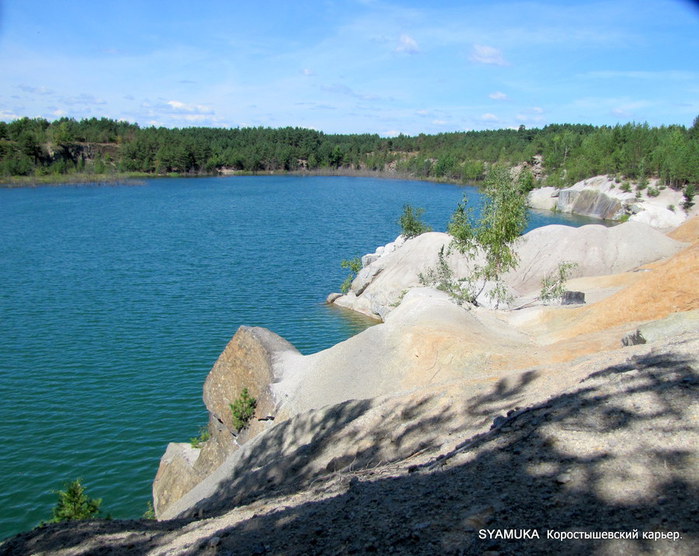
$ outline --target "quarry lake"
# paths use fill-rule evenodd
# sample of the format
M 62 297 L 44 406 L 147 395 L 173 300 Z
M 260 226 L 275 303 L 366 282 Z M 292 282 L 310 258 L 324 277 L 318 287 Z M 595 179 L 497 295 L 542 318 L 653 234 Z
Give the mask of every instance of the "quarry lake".
M 139 517 L 146 509 L 159 460 L 169 441 L 189 441 L 208 420 L 201 398 L 203 382 L 211 366 L 240 325 L 264 326 L 285 337 L 304 353 L 320 351 L 364 329 L 370 321 L 324 304 L 325 295 L 338 289 L 347 271 L 340 268 L 341 260 L 368 253 L 399 234 L 398 218 L 405 203 L 427 209 L 424 218 L 435 230 L 444 230 L 454 207 L 465 193 L 477 204 L 480 196 L 475 188 L 420 182 L 341 177 L 264 176 L 260 177 L 153 179 L 136 186 L 76 186 L 0 189 L 0 436 L 6 440 L 0 459 L 0 539 L 50 518 L 56 491 L 73 478 L 81 478 L 90 496 L 103 498 L 103 510 L 114 518 Z M 552 223 L 586 223 L 554 214 L 532 214 L 530 228 Z

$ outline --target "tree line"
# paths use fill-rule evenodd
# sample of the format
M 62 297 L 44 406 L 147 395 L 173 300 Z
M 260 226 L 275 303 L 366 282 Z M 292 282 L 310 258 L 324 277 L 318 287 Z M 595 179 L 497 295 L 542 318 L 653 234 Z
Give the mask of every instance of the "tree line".
M 135 172 L 156 175 L 175 174 L 211 174 L 226 170 L 249 172 L 321 170 L 366 170 L 395 173 L 415 178 L 443 180 L 463 183 L 482 180 L 490 166 L 497 163 L 513 166 L 541 161 L 544 184 L 562 187 L 594 175 L 613 174 L 639 180 L 655 177 L 676 188 L 699 183 L 699 120 L 698 116 L 689 128 L 679 125 L 655 127 L 638 123 L 610 126 L 559 124 L 544 127 L 460 132 L 386 138 L 375 134 L 329 134 L 305 128 L 218 128 L 196 127 L 185 128 L 141 127 L 136 124 L 104 118 L 83 119 L 61 118 L 51 122 L 41 118 L 22 118 L 9 122 L 0 122 L 0 176 L 41 176 L 77 173 L 96 174 Z

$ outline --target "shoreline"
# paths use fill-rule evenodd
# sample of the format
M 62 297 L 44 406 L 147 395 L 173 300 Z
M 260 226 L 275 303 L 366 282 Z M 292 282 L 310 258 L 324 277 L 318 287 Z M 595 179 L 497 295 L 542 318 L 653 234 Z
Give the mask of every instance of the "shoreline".
M 183 174 L 179 173 L 157 174 L 138 172 L 128 172 L 111 174 L 67 174 L 39 176 L 14 176 L 0 179 L 0 188 L 6 189 L 39 187 L 46 186 L 53 187 L 98 184 L 110 185 L 131 180 L 143 180 L 148 179 L 171 178 L 230 177 L 284 175 L 302 177 L 306 176 L 331 177 L 365 177 L 369 178 L 403 180 L 451 184 L 459 186 L 478 186 L 478 182 L 466 183 L 457 180 L 430 178 L 425 178 L 402 172 L 344 168 L 333 169 L 327 168 L 323 169 L 286 171 L 282 170 L 270 170 L 257 172 L 224 170 L 214 173 Z
M 658 178 L 653 178 L 651 189 L 655 189 L 655 197 L 651 197 L 645 189 L 643 196 L 638 186 L 635 193 L 615 189 L 617 180 L 607 174 L 588 178 L 565 188 L 543 186 L 532 189 L 528 194 L 528 209 L 564 213 L 592 218 L 601 222 L 618 223 L 631 219 L 645 222 L 658 229 L 669 230 L 677 227 L 689 218 L 699 214 L 699 204 L 688 210 L 680 209 L 682 193 L 662 185 Z M 468 183 L 446 178 L 437 179 L 421 177 L 405 172 L 340 167 L 334 168 L 305 169 L 292 171 L 272 170 L 253 172 L 226 169 L 213 173 L 181 174 L 176 173 L 158 174 L 131 172 L 112 174 L 72 174 L 56 176 L 38 176 L 5 178 L 11 181 L 0 181 L 0 189 L 74 186 L 144 186 L 147 179 L 173 178 L 234 177 L 249 176 L 339 177 L 370 178 L 385 180 L 401 180 L 453 185 L 459 187 L 481 187 L 478 179 Z M 563 195 L 567 200 L 561 203 Z

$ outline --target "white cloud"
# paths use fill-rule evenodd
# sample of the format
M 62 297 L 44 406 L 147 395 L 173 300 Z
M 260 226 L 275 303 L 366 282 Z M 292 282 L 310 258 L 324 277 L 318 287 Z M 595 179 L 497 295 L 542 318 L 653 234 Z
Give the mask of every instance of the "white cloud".
M 67 111 L 61 109 L 57 109 L 52 112 L 52 115 L 59 117 L 62 117 L 67 115 Z
M 199 122 L 199 123 L 203 122 L 216 123 L 218 120 L 214 117 L 204 114 L 185 114 L 179 117 L 188 122 Z
M 15 120 L 21 118 L 17 114 L 11 111 L 7 110 L 0 110 L 0 119 L 1 121 L 10 120 Z
M 489 98 L 496 100 L 507 100 L 508 96 L 504 93 L 499 91 L 497 91 L 490 94 L 489 93 Z
M 406 34 L 402 34 L 399 40 L 399 45 L 395 49 L 396 52 L 403 52 L 409 54 L 417 54 L 420 50 L 417 41 L 413 38 Z
M 305 76 L 313 76 L 314 74 L 314 73 L 311 69 L 307 68 L 305 68 L 300 72 Z
M 507 61 L 504 58 L 502 52 L 498 49 L 490 46 L 477 44 L 474 45 L 469 59 L 474 62 L 485 64 L 504 66 L 509 65 Z
M 214 112 L 210 107 L 203 105 L 187 104 L 180 101 L 174 100 L 165 102 L 175 111 L 178 112 L 182 112 L 202 114 L 210 114 Z
M 543 108 L 539 107 L 532 107 L 531 110 L 532 112 L 537 114 L 541 114 L 544 112 Z
M 432 124 L 442 126 L 446 125 L 449 123 L 446 121 L 437 119 L 432 121 Z
M 488 121 L 499 121 L 499 118 L 495 115 L 491 113 L 486 113 L 481 115 L 481 120 Z

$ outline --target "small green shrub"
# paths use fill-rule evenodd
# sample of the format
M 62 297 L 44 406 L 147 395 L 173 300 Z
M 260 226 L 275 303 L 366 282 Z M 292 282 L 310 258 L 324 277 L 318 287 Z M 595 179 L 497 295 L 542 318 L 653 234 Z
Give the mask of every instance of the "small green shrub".
M 627 193 L 631 191 L 631 188 L 629 183 L 628 182 L 624 182 L 620 187 L 620 190 Z
M 247 388 L 243 388 L 239 397 L 234 403 L 230 404 L 233 420 L 233 426 L 239 431 L 247 427 L 255 412 L 257 401 L 254 397 L 250 396 Z
M 622 223 L 627 222 L 630 218 L 631 215 L 628 213 L 626 213 L 619 217 L 618 222 Z
M 642 173 L 639 179 L 639 183 L 638 188 L 643 189 L 649 185 L 649 180 L 645 173 Z
M 148 501 L 147 504 L 147 508 L 143 515 L 142 514 L 142 519 L 153 520 L 157 519 L 156 518 L 155 513 L 152 501 Z
M 190 443 L 192 447 L 197 449 L 201 448 L 201 445 L 210 439 L 210 433 L 207 425 L 200 428 L 199 437 L 194 437 L 190 439 Z
M 401 293 L 396 301 L 390 304 L 390 307 L 395 308 L 399 306 L 403 300 L 408 291 L 407 289 L 403 289 Z
M 453 271 L 447 262 L 444 246 L 442 246 L 438 254 L 438 261 L 436 266 L 427 269 L 425 273 L 419 273 L 418 278 L 420 283 L 425 286 L 433 287 L 446 293 L 459 305 L 465 302 L 474 303 L 475 297 L 471 283 L 465 279 L 455 280 Z
M 432 229 L 421 221 L 421 218 L 425 211 L 423 208 L 413 208 L 411 205 L 407 204 L 403 208 L 403 212 L 399 219 L 399 223 L 402 235 L 407 239 L 423 234 L 432 230 Z
M 548 274 L 542 279 L 540 297 L 541 301 L 546 303 L 561 298 L 565 289 L 565 284 L 571 273 L 578 265 L 573 262 L 564 261 L 558 264 L 557 269 Z
M 475 242 L 475 234 L 472 223 L 475 219 L 473 213 L 473 209 L 468 206 L 468 200 L 465 195 L 460 203 L 459 201 L 456 209 L 452 215 L 447 227 L 447 233 L 453 237 L 452 243 L 461 254 L 471 250 Z
M 648 197 L 657 197 L 660 193 L 660 192 L 657 188 L 650 186 L 652 187 L 648 187 L 647 192 Z
M 101 499 L 92 499 L 88 497 L 82 484 L 81 479 L 77 479 L 69 483 L 66 483 L 65 490 L 55 492 L 58 496 L 58 501 L 52 512 L 52 519 L 48 522 L 55 523 L 79 520 L 92 519 L 98 517 L 100 512 Z
M 351 287 L 352 282 L 356 276 L 358 272 L 362 269 L 362 263 L 360 257 L 356 257 L 348 260 L 342 260 L 340 264 L 342 268 L 350 269 L 350 272 L 344 281 L 341 286 L 341 292 L 344 294 L 348 293 Z
M 676 208 L 674 204 L 669 204 L 666 208 L 672 212 L 675 212 Z

